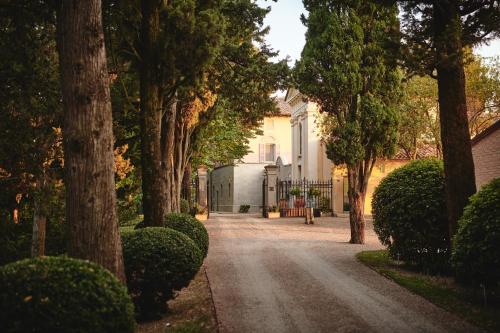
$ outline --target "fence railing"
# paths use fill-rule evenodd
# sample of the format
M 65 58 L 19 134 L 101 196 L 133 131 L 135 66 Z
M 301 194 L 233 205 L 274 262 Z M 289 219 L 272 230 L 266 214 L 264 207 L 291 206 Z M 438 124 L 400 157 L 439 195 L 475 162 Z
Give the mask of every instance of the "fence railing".
M 292 181 L 293 180 L 279 180 L 278 178 L 276 189 L 277 201 L 280 211 L 282 217 L 305 216 L 305 208 L 310 207 L 314 209 L 315 216 L 318 216 L 322 213 L 326 213 L 331 212 L 333 193 L 333 184 L 332 180 L 324 181 L 317 181 L 304 179 Z

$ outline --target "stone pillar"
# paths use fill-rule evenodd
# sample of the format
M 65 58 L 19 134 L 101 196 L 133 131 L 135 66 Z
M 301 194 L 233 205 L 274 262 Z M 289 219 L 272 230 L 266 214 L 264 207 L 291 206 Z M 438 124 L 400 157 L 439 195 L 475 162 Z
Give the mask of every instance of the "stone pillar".
M 266 206 L 269 207 L 273 206 L 277 206 L 276 193 L 277 189 L 276 189 L 278 173 L 278 167 L 275 165 L 268 165 L 264 167 L 266 171 L 267 185 Z
M 198 194 L 197 203 L 202 207 L 207 208 L 208 206 L 207 188 L 208 176 L 208 171 L 206 167 L 204 166 L 200 166 L 197 171 L 198 175 L 198 190 L 197 188 Z

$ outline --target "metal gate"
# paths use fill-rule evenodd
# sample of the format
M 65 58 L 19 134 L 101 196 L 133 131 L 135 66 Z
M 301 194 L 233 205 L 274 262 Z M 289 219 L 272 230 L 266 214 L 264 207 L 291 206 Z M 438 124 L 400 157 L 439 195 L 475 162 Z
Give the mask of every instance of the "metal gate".
M 323 181 L 312 181 L 305 179 L 295 181 L 287 180 L 283 181 L 278 179 L 276 189 L 276 201 L 279 207 L 281 217 L 305 217 L 306 213 L 306 207 L 312 207 L 314 212 L 315 217 L 319 217 L 323 213 L 331 213 L 332 209 L 333 189 L 333 180 Z

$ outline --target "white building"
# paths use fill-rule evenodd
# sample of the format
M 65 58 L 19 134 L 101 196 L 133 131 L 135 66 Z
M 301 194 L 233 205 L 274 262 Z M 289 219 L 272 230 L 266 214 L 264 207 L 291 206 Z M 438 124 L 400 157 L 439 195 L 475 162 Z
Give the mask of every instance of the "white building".
M 210 186 L 210 211 L 238 212 L 241 205 L 250 205 L 250 212 L 259 212 L 262 207 L 262 185 L 264 178 L 264 166 L 271 164 L 275 164 L 278 159 L 284 164 L 290 163 L 292 156 L 292 137 L 290 123 L 290 106 L 282 99 L 278 99 L 279 115 L 264 118 L 261 127 L 263 134 L 254 138 L 249 142 L 250 152 L 240 162 L 216 168 L 211 172 L 209 180 Z M 286 168 L 282 168 L 285 173 Z
M 291 107 L 292 154 L 291 164 L 293 181 L 305 178 L 309 180 L 321 181 L 330 180 L 332 176 L 333 163 L 326 157 L 326 148 L 320 138 L 317 128 L 316 123 L 321 115 L 316 104 L 308 101 L 298 90 L 291 88 L 286 95 L 285 100 Z

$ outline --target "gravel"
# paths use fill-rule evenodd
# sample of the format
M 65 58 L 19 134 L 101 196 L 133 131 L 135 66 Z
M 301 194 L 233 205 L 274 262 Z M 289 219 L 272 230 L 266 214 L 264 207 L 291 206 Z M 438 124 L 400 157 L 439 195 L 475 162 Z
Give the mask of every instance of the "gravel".
M 382 248 L 369 222 L 367 226 L 365 245 L 353 245 L 348 243 L 350 233 L 348 220 L 344 218 L 319 218 L 314 225 L 303 225 L 303 219 L 287 219 L 269 220 L 246 214 L 211 214 L 211 219 L 206 223 L 210 236 L 210 247 L 208 256 L 205 262 L 221 332 L 425 332 L 478 332 L 476 328 L 401 287 L 361 264 L 355 259 L 355 254 L 364 250 L 373 250 Z

